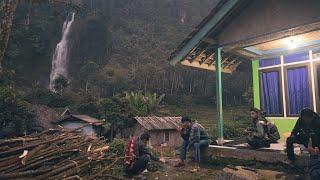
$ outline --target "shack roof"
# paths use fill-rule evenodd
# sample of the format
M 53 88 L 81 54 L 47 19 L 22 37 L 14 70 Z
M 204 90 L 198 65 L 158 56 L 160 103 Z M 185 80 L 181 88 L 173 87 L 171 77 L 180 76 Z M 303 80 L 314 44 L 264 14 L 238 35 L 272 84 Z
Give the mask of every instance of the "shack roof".
M 139 124 L 143 126 L 145 129 L 150 130 L 172 130 L 179 129 L 181 126 L 181 117 L 161 117 L 152 116 L 148 117 L 135 117 L 135 118 Z
M 95 125 L 100 125 L 104 124 L 104 121 L 103 120 L 99 120 L 95 118 L 91 117 L 87 115 L 80 115 L 70 114 L 65 116 L 61 119 L 56 122 L 57 123 L 59 123 L 70 120 L 70 119 L 74 119 L 85 122 L 86 123 L 92 124 Z
M 280 1 L 276 0 L 259 0 L 255 1 L 243 0 L 221 0 L 208 15 L 195 29 L 174 51 L 168 59 L 172 65 L 179 63 L 183 65 L 215 71 L 215 49 L 222 46 L 222 72 L 230 73 L 235 70 L 244 59 L 253 60 L 292 53 L 292 49 L 288 49 L 285 42 L 293 37 L 300 35 L 299 40 L 301 39 L 300 46 L 294 51 L 303 51 L 319 47 L 319 41 L 318 34 L 320 37 L 320 11 L 318 10 L 320 6 L 320 1 L 316 0 L 303 1 L 297 0 L 284 0 Z M 307 33 L 313 33 L 312 36 Z

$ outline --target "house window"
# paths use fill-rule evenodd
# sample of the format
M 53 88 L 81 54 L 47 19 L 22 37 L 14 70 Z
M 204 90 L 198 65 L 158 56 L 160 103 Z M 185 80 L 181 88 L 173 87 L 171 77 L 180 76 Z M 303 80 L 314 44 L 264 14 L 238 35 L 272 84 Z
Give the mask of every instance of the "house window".
M 307 66 L 301 66 L 303 67 L 298 67 L 287 69 L 287 87 L 288 95 L 287 93 L 288 99 L 288 114 L 291 115 L 297 115 L 301 109 L 308 107 L 310 108 L 311 106 L 311 96 L 310 89 L 311 85 L 309 83 L 309 71 Z
M 164 137 L 164 141 L 167 142 L 169 142 L 169 131 L 165 131 Z
M 262 109 L 266 111 L 267 115 L 282 115 L 281 100 L 280 77 L 280 72 L 276 70 L 274 70 L 272 71 L 261 72 L 260 79 L 261 87 L 261 91 Z

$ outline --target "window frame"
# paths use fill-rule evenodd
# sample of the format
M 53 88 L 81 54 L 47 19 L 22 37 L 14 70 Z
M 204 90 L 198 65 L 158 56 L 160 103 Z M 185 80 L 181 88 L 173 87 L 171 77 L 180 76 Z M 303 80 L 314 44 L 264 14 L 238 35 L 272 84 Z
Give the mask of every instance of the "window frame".
M 280 94 L 279 98 L 280 105 L 279 103 L 280 109 L 280 114 L 269 114 L 265 116 L 270 117 L 282 117 L 284 116 L 283 103 L 283 91 L 281 82 L 283 77 L 282 78 L 281 71 L 281 67 L 279 66 L 280 67 L 275 67 L 264 69 L 260 69 L 259 72 L 259 81 L 260 91 L 259 89 L 260 100 L 262 100 L 263 90 L 262 75 L 263 73 L 274 72 L 278 72 L 279 74 L 279 92 Z M 263 106 L 263 102 L 261 102 L 260 105 L 260 109 L 264 110 Z
M 287 109 L 286 107 L 287 113 L 286 111 L 287 117 L 296 117 L 300 115 L 298 114 L 290 114 L 290 107 L 288 87 L 287 74 L 288 76 L 288 69 L 295 69 L 305 67 L 307 67 L 308 75 L 309 90 L 310 96 L 310 101 L 311 105 L 310 108 L 314 109 L 313 104 L 313 97 L 312 99 L 313 94 L 311 84 L 312 84 L 311 73 L 310 61 L 305 61 L 307 62 L 301 63 L 290 65 L 284 66 L 284 80 L 285 84 L 286 104 Z
M 318 66 L 320 70 L 320 61 L 318 60 L 314 61 L 313 60 L 314 75 L 315 91 L 315 98 L 316 102 L 315 103 L 317 107 L 316 108 L 316 112 L 319 113 L 320 113 L 320 94 L 319 89 L 320 91 L 318 80 L 320 80 L 320 77 L 319 78 L 317 72 L 317 68 Z M 318 74 L 320 75 L 320 73 Z

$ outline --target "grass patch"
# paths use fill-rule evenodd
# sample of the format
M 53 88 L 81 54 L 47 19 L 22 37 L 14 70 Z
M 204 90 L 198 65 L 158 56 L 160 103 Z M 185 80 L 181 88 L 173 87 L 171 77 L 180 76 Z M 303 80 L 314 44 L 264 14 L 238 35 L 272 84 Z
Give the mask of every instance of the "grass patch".
M 198 105 L 180 106 L 168 105 L 161 109 L 159 116 L 188 116 L 196 120 L 204 126 L 210 134 L 214 137 L 216 136 L 216 108 L 213 106 Z M 249 116 L 248 107 L 238 106 L 240 107 L 224 107 L 223 111 L 224 119 L 224 130 L 225 138 L 238 138 L 244 136 L 243 131 L 250 125 L 251 121 Z M 280 142 L 285 142 L 286 138 L 284 134 L 292 131 L 293 128 L 296 122 L 296 119 L 272 119 L 271 121 L 275 123 L 279 131 L 281 137 Z
M 199 105 L 177 106 L 171 105 L 167 105 L 160 110 L 158 116 L 188 116 L 202 124 L 215 140 L 216 136 L 216 128 L 217 130 L 216 124 L 217 120 L 216 117 L 216 108 L 213 106 Z M 223 111 L 224 123 L 224 138 L 229 139 L 238 138 L 243 136 L 244 129 L 245 129 L 250 125 L 251 121 L 249 117 L 248 107 L 240 106 L 236 107 L 224 107 Z

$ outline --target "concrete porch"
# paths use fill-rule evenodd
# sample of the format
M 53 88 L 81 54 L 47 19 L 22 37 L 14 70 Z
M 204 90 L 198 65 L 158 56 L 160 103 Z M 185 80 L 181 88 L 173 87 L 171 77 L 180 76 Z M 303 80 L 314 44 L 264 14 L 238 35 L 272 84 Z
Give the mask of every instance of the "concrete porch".
M 285 150 L 285 144 L 283 143 L 272 144 L 269 148 L 254 149 L 250 149 L 246 143 L 242 143 L 244 144 L 239 144 L 226 146 L 210 145 L 208 149 L 208 155 L 211 157 L 229 158 L 234 159 L 251 161 L 255 161 L 269 163 L 285 163 L 287 162 L 287 158 Z M 304 151 L 300 151 L 300 146 L 296 145 L 295 146 L 295 150 L 296 160 L 295 165 L 300 167 L 304 167 L 308 166 L 309 154 Z

